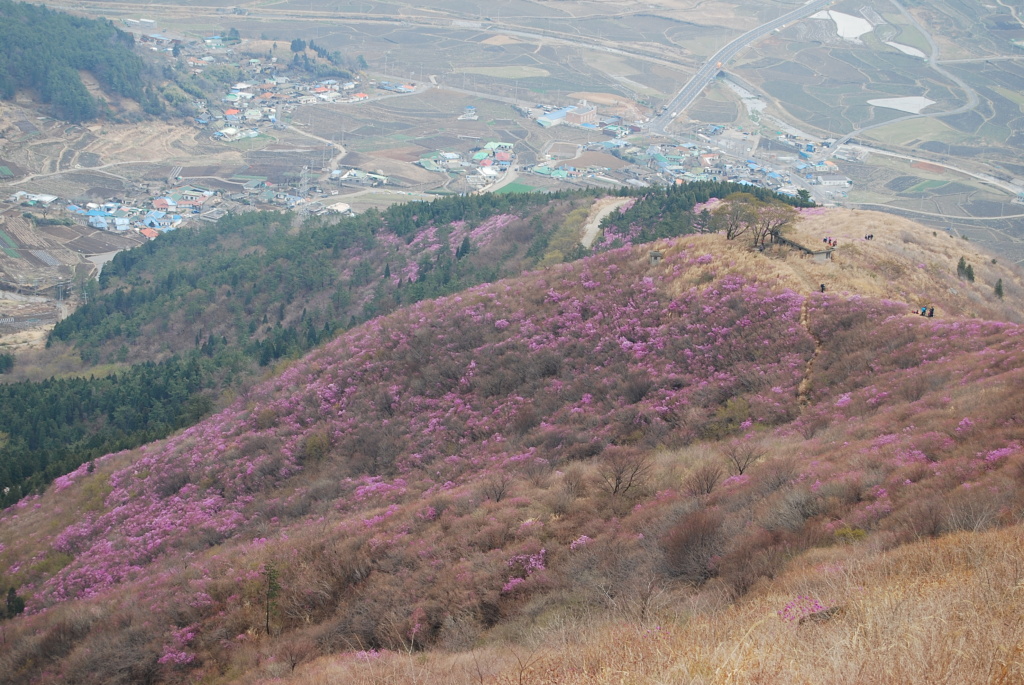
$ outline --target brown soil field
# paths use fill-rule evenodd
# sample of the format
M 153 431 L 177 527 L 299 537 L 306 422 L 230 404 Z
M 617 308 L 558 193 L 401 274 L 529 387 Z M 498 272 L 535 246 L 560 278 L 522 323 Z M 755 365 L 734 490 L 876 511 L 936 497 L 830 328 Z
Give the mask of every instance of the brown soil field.
M 580 91 L 580 92 L 569 93 L 569 97 L 587 101 L 596 104 L 610 106 L 629 104 L 631 101 L 620 95 L 605 93 Z
M 619 169 L 630 165 L 629 163 L 607 153 L 590 151 L 582 153 L 579 157 L 561 162 L 557 165 L 562 167 L 569 166 L 580 168 L 592 166 L 606 167 L 612 169 Z
M 581 91 L 572 93 L 571 92 L 570 97 L 590 102 L 602 106 L 602 111 L 629 118 L 638 118 L 643 116 L 642 109 L 633 101 L 620 95 L 606 93 Z
M 923 170 L 935 173 L 944 173 L 947 169 L 941 166 L 924 162 L 914 162 L 910 165 L 914 168 Z
M 414 147 L 393 148 L 376 151 L 376 156 L 403 162 L 413 163 L 420 159 L 422 154 L 426 151 L 421 147 L 418 146 Z
M 554 142 L 547 151 L 547 154 L 557 159 L 572 159 L 576 156 L 578 149 L 577 145 L 573 143 L 559 142 Z
M 494 35 L 480 42 L 484 44 L 501 46 L 521 43 L 522 41 L 516 39 L 509 36 L 501 35 Z

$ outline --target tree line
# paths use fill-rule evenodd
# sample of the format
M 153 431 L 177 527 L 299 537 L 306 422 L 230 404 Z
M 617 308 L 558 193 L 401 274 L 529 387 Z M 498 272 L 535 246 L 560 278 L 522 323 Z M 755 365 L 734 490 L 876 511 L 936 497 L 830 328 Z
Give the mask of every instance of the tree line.
M 765 188 L 728 182 L 701 181 L 682 185 L 645 190 L 630 208 L 621 212 L 613 212 L 602 224 L 605 228 L 616 227 L 619 233 L 626 233 L 630 226 L 638 225 L 641 229 L 632 242 L 642 243 L 694 233 L 723 230 L 730 239 L 754 229 L 757 220 L 750 215 L 756 208 L 765 206 L 797 208 L 815 206 L 808 197 L 782 195 Z M 697 205 L 707 202 L 713 198 L 727 198 L 731 200 L 716 208 L 717 214 L 708 209 L 695 214 L 693 210 Z M 620 193 L 624 195 L 637 194 L 634 189 Z M 722 207 L 726 207 L 734 213 L 730 218 Z
M 53 378 L 39 382 L 0 383 L 0 506 L 6 506 L 45 486 L 55 478 L 107 453 L 135 447 L 166 436 L 173 430 L 191 425 L 208 414 L 213 408 L 215 389 L 235 380 L 232 373 L 238 369 L 238 359 L 205 357 L 200 354 L 189 354 L 157 363 L 137 364 L 117 373 L 102 377 Z

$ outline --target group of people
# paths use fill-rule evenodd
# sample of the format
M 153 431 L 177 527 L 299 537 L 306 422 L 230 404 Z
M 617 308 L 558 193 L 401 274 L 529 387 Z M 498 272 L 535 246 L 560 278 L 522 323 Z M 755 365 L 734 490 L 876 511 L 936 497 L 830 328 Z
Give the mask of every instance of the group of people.
M 837 247 L 837 243 L 838 244 L 836 240 L 830 237 L 824 237 L 823 242 L 833 248 Z
M 934 313 L 934 307 L 921 306 L 918 312 L 920 316 L 925 316 L 929 318 L 933 317 Z
M 868 234 L 864 236 L 865 241 L 866 240 L 873 240 L 874 236 L 873 234 Z

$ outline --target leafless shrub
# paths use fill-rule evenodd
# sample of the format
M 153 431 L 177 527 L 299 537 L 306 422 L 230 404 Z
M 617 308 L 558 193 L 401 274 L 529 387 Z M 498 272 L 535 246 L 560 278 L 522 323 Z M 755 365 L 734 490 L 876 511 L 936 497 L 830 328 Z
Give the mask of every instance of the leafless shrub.
M 539 488 L 547 488 L 552 471 L 552 466 L 548 460 L 540 458 L 535 458 L 527 461 L 523 466 L 521 471 L 523 475 L 532 486 Z
M 661 542 L 667 571 L 671 575 L 696 584 L 701 583 L 712 577 L 713 571 L 710 564 L 712 557 L 720 553 L 723 541 L 722 533 L 724 518 L 721 513 L 713 509 L 702 509 L 693 512 L 682 519 L 667 532 Z
M 156 493 L 160 498 L 165 498 L 178 493 L 180 489 L 191 482 L 191 475 L 184 467 L 179 470 L 168 474 L 159 481 L 156 487 Z
M 395 408 L 395 400 L 391 393 L 386 389 L 381 388 L 377 390 L 372 400 L 373 406 L 380 416 L 387 418 L 393 417 Z
M 765 510 L 760 519 L 760 524 L 766 529 L 774 531 L 779 530 L 794 532 L 799 531 L 803 526 L 805 521 L 818 513 L 818 505 L 823 501 L 805 488 L 793 488 L 774 493 L 765 501 Z
M 352 457 L 352 464 L 357 472 L 364 472 L 374 475 L 381 475 L 387 473 L 393 468 L 395 459 L 403 451 L 405 438 L 395 426 L 386 426 L 374 424 L 360 427 L 351 438 L 348 447 Z
M 86 610 L 76 608 L 63 613 L 58 620 L 51 622 L 50 626 L 43 635 L 39 645 L 41 652 L 51 659 L 58 659 L 69 653 L 76 643 L 88 635 L 97 617 L 93 613 Z
M 631 620 L 643 621 L 662 608 L 667 597 L 662 584 L 663 576 L 656 571 L 660 556 L 656 545 L 648 541 L 624 536 L 593 540 L 571 552 L 564 570 L 565 577 L 571 579 L 572 596 L 568 601 L 582 620 L 586 620 L 586 611 L 593 608 L 611 609 Z
M 564 471 L 561 490 L 574 498 L 586 495 L 586 480 L 583 469 L 574 465 Z
M 303 635 L 288 639 L 278 648 L 277 653 L 278 661 L 283 663 L 288 666 L 293 674 L 297 666 L 315 657 L 318 651 L 316 642 L 308 636 Z
M 511 422 L 511 431 L 513 435 L 520 436 L 524 434 L 541 423 L 541 418 L 532 406 L 526 405 L 519 409 Z
M 762 464 L 757 471 L 758 479 L 769 492 L 774 491 L 787 485 L 794 479 L 797 473 L 797 467 L 794 459 L 790 457 L 781 457 Z
M 574 502 L 576 498 L 564 489 L 560 489 L 554 494 L 549 503 L 552 512 L 560 516 L 567 514 L 571 511 Z
M 482 497 L 498 502 L 508 496 L 515 480 L 512 474 L 504 472 L 500 472 L 487 477 L 483 482 L 480 491 Z
M 752 444 L 748 442 L 735 442 L 729 444 L 725 449 L 724 453 L 733 475 L 742 475 L 751 466 L 763 458 L 766 453 L 764 449 L 757 445 Z
M 944 527 L 946 531 L 972 531 L 976 532 L 991 527 L 997 523 L 999 512 L 1003 502 L 986 489 L 974 488 L 970 489 L 959 489 L 949 498 Z
M 896 527 L 898 535 L 907 542 L 922 538 L 935 538 L 943 533 L 948 506 L 936 497 L 922 497 L 910 503 L 894 517 L 892 525 Z
M 463 652 L 472 648 L 483 631 L 479 621 L 474 616 L 467 614 L 461 614 L 456 616 L 447 615 L 443 621 L 438 641 L 440 646 L 447 651 L 454 652 Z
M 722 475 L 722 469 L 718 464 L 711 462 L 706 462 L 698 467 L 687 479 L 684 487 L 684 491 L 691 496 L 698 497 L 711 494 L 718 483 Z
M 627 376 L 623 381 L 621 388 L 622 393 L 628 404 L 634 404 L 641 401 L 653 387 L 653 383 L 646 373 L 637 372 Z
M 130 625 L 114 634 L 107 633 L 89 639 L 69 656 L 63 674 L 65 683 L 72 685 L 101 682 L 113 685 L 149 685 L 160 681 L 162 668 L 158 661 L 161 655 L 155 626 L 145 626 L 141 625 Z
M 582 442 L 574 442 L 564 445 L 561 451 L 563 458 L 568 461 L 581 460 L 589 459 L 596 456 L 600 455 L 605 448 L 603 444 L 599 442 L 587 441 Z
M 737 539 L 731 543 L 730 548 L 719 561 L 718 568 L 719 576 L 737 597 L 746 594 L 760 578 L 772 578 L 783 565 L 789 553 L 784 534 L 779 531 L 770 531 L 763 529 L 758 529 Z
M 919 374 L 907 377 L 895 390 L 895 394 L 908 402 L 914 402 L 921 399 L 932 387 L 927 375 Z
M 597 485 L 604 491 L 613 496 L 624 495 L 629 491 L 642 488 L 646 484 L 651 472 L 652 465 L 649 457 L 645 454 L 626 448 L 615 447 L 605 450 L 597 470 Z

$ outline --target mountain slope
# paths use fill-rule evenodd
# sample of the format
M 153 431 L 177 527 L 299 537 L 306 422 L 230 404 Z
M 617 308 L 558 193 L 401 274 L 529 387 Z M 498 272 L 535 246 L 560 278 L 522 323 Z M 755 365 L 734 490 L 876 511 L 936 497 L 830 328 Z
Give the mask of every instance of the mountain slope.
M 70 122 L 81 122 L 96 118 L 104 106 L 90 95 L 81 78 L 81 72 L 88 72 L 95 77 L 107 93 L 140 101 L 143 96 L 143 62 L 134 51 L 134 36 L 116 29 L 108 20 L 93 20 L 62 13 L 32 4 L 0 0 L 0 100 L 13 100 L 18 90 L 32 90 L 38 95 L 42 103 L 51 105 L 55 116 Z
M 263 212 L 227 216 L 208 229 L 178 231 L 117 256 L 104 269 L 99 284 L 87 283 L 88 303 L 56 325 L 35 365 L 18 363 L 15 373 L 42 378 L 78 354 L 85 365 L 81 373 L 111 374 L 110 378 L 62 383 L 8 384 L 0 387 L 0 407 L 17 407 L 19 411 L 0 411 L 0 431 L 10 436 L 0 443 L 0 504 L 9 505 L 104 452 L 133 447 L 192 423 L 278 360 L 295 357 L 359 323 L 412 303 L 519 274 L 528 269 L 578 259 L 588 252 L 578 240 L 596 197 L 592 191 L 508 196 L 493 194 L 418 202 L 340 219 L 313 218 L 298 226 L 293 215 Z M 702 182 L 680 188 L 640 190 L 622 216 L 632 224 L 639 216 L 651 222 L 658 235 L 680 235 L 694 231 L 691 208 L 699 201 L 736 192 L 737 184 Z M 74 391 L 54 402 L 54 385 Z M 193 379 L 188 383 L 166 382 L 182 375 Z M 772 198 L 770 191 L 758 190 L 759 197 Z M 155 376 L 161 383 L 139 382 Z
M 309 659 L 367 650 L 469 649 L 477 640 L 545 630 L 555 623 L 629 615 L 637 625 L 671 607 L 714 600 L 721 608 L 756 591 L 803 554 L 863 539 L 876 550 L 958 530 L 974 530 L 1017 520 L 1021 512 L 1022 336 L 1015 323 L 914 316 L 909 304 L 805 287 L 810 267 L 776 251 L 756 254 L 717 235 L 659 242 L 662 261 L 651 265 L 647 248 L 623 248 L 404 309 L 358 327 L 312 353 L 212 418 L 163 442 L 104 458 L 60 480 L 43 497 L 24 500 L 0 517 L 0 568 L 33 614 L 11 622 L 1 678 L 6 682 L 156 682 L 194 679 L 251 682 L 258 674 L 283 676 Z M 925 286 L 939 292 L 946 275 L 938 273 Z

